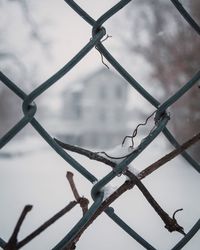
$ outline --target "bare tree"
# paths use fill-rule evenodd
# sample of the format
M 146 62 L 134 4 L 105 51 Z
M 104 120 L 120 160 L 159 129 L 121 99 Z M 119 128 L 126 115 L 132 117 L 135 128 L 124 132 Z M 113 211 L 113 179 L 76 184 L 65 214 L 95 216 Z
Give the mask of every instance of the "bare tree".
M 8 28 L 10 18 L 9 9 L 11 9 L 13 4 L 17 6 L 14 8 L 18 11 L 16 16 L 24 22 L 17 28 L 24 30 L 28 26 L 29 33 L 27 35 L 27 39 L 22 40 L 22 45 L 26 50 L 30 46 L 37 44 L 42 47 L 42 49 L 45 53 L 47 44 L 41 36 L 37 25 L 32 17 L 30 9 L 30 1 L 20 0 L 6 0 L 4 1 L 0 1 L 0 13 L 1 17 L 0 30 L 1 34 L 0 41 L 0 70 L 5 74 L 9 76 L 13 81 L 15 83 L 24 90 L 29 90 L 31 86 L 30 79 L 35 79 L 36 72 L 37 70 L 34 64 L 28 65 L 29 69 L 22 59 L 26 52 L 22 50 L 20 52 L 20 48 L 15 47 L 10 44 L 10 34 L 14 31 Z M 22 100 L 9 90 L 5 85 L 0 82 L 0 137 L 4 135 L 14 124 L 20 120 L 23 114 L 22 113 L 21 104 L 22 106 Z
M 131 27 L 132 34 L 129 43 L 129 48 L 133 51 L 143 56 L 151 65 L 153 69 L 153 73 L 151 75 L 151 80 L 159 83 L 164 90 L 165 94 L 164 100 L 193 77 L 192 76 L 199 70 L 200 60 L 198 51 L 200 50 L 200 40 L 198 34 L 190 27 L 170 1 L 157 1 L 151 0 L 147 1 L 141 0 L 131 2 L 133 8 L 129 8 L 128 12 L 128 16 Z M 171 107 L 172 123 L 174 132 L 179 142 L 181 142 L 196 132 L 200 126 L 200 112 L 199 108 L 200 92 L 198 86 L 195 86 Z M 200 15 L 199 11 L 200 5 L 200 1 L 190 1 L 186 7 L 197 23 L 200 23 Z M 191 148 L 192 155 L 198 160 L 200 160 L 199 149 L 200 151 L 199 145 Z

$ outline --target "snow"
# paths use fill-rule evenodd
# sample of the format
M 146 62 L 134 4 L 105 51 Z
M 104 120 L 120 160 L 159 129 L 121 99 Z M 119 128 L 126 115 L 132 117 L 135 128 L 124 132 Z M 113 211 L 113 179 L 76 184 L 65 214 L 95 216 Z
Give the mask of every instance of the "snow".
M 103 202 L 105 200 L 113 193 L 117 190 L 118 186 L 110 185 L 112 184 L 109 184 L 105 185 L 102 189 L 102 190 L 104 193 Z
M 27 136 L 21 140 L 19 138 L 19 140 L 16 144 L 16 142 L 11 140 L 8 145 L 7 143 L 0 152 L 0 157 L 3 156 L 9 156 L 11 157 L 19 155 L 18 156 L 25 154 L 33 153 L 35 151 L 41 150 L 45 147 L 44 146 L 40 139 L 39 139 L 34 136 Z
M 20 232 L 19 238 L 20 240 L 65 206 L 74 199 L 70 188 L 65 176 L 67 171 L 71 170 L 74 174 L 74 179 L 80 194 L 90 199 L 90 206 L 93 202 L 90 196 L 90 192 L 93 185 L 84 178 L 59 156 L 39 137 L 33 138 L 30 137 L 25 140 L 13 140 L 7 144 L 4 150 L 12 153 L 8 158 L 0 156 L 0 195 L 1 199 L 0 214 L 0 235 L 4 240 L 8 240 L 23 208 L 27 204 L 32 204 L 34 207 L 25 220 Z M 143 180 L 144 184 L 166 212 L 171 216 L 176 209 L 183 208 L 182 212 L 178 213 L 176 217 L 178 221 L 184 228 L 187 233 L 199 218 L 200 210 L 199 192 L 200 188 L 199 176 L 197 172 L 192 168 L 180 157 L 179 157 L 168 163 L 163 167 Z M 164 228 L 164 224 L 151 207 L 138 189 L 135 188 L 127 192 L 112 204 L 116 213 L 138 233 L 147 240 L 157 249 L 167 250 L 172 248 L 182 237 L 179 233 L 170 233 Z M 103 213 L 85 233 L 76 247 L 81 250 L 90 249 L 102 250 L 117 249 L 134 249 L 138 250 L 143 249 L 139 244 L 123 231 Z M 82 213 L 77 205 L 71 212 L 67 214 L 23 249 L 27 250 L 44 249 L 51 249 L 72 227 L 81 217 Z M 169 146 L 161 135 L 157 140 L 140 155 L 131 165 L 129 169 L 135 172 L 136 170 L 140 171 L 157 159 L 169 152 Z M 74 153 L 70 154 L 99 179 L 99 180 L 108 173 L 111 169 L 107 166 L 101 163 L 92 161 Z M 123 182 L 126 178 L 122 175 L 120 178 L 116 177 L 108 186 L 104 187 L 105 198 L 111 194 L 119 184 L 119 181 Z M 199 231 L 184 249 L 189 250 L 195 250 L 199 248 L 200 236 Z M 119 146 L 114 152 L 128 153 L 127 148 L 122 150 Z
M 98 152 L 98 156 L 99 155 L 118 164 L 119 163 L 127 156 L 136 150 L 136 148 L 133 148 L 125 144 L 119 144 L 112 148 L 104 152 L 105 151 L 101 152 Z
M 132 173 L 137 176 L 140 172 L 137 168 L 134 167 L 133 164 L 131 164 L 128 166 L 128 170 Z M 128 180 L 128 177 L 127 178 Z
M 105 158 L 110 160 L 118 164 L 126 157 L 138 149 L 137 147 L 135 148 L 132 147 L 127 144 L 127 142 L 126 141 L 123 145 L 121 144 L 120 144 L 116 146 L 111 149 L 107 150 L 108 151 L 97 153 L 100 155 Z M 109 193 L 111 194 L 115 191 L 117 187 L 108 186 L 105 186 L 104 189 L 104 195 L 107 199 Z M 128 166 L 128 170 L 132 173 L 137 176 L 140 172 L 138 169 L 133 166 L 133 164 L 131 164 Z M 130 178 L 126 177 L 127 180 Z M 121 176 L 120 174 L 119 178 Z M 110 193 L 109 191 L 110 188 Z M 106 191 L 105 189 L 106 187 Z

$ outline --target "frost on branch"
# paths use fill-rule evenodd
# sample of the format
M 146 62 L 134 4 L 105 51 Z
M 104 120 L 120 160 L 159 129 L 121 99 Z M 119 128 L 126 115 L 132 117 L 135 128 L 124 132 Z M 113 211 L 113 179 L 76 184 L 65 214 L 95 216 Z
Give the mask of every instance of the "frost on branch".
M 111 195 L 118 189 L 118 187 L 110 184 L 105 185 L 102 189 L 102 190 L 104 193 L 103 202 L 105 200 Z
M 118 164 L 124 159 L 134 152 L 137 148 L 135 148 L 128 146 L 124 144 L 120 144 L 111 149 L 103 152 L 97 152 L 97 154 L 109 160 L 111 160 L 115 163 Z
M 140 172 L 138 169 L 133 166 L 133 164 L 131 164 L 128 166 L 128 170 L 133 174 L 136 176 L 138 176 Z M 130 179 L 127 175 L 126 180 L 130 180 Z

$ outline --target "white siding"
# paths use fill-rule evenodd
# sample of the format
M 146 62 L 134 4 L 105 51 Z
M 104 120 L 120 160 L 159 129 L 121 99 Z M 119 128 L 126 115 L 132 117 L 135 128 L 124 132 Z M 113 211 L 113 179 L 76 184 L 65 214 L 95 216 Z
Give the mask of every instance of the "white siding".
M 72 87 L 72 90 L 68 89 L 64 95 L 63 118 L 68 120 L 69 125 L 72 119 L 74 124 L 74 130 L 76 127 L 76 132 L 73 132 L 73 127 L 69 126 L 68 132 L 64 132 L 73 138 L 73 133 L 76 138 L 74 141 L 81 141 L 82 146 L 101 147 L 109 147 L 121 142 L 127 131 L 126 126 L 128 117 L 127 116 L 126 106 L 127 98 L 127 90 L 125 81 L 107 69 L 103 69 L 88 77 L 81 83 L 81 87 L 74 90 Z M 79 132 L 79 140 L 77 138 L 77 129 Z M 72 85 L 76 87 L 76 84 Z

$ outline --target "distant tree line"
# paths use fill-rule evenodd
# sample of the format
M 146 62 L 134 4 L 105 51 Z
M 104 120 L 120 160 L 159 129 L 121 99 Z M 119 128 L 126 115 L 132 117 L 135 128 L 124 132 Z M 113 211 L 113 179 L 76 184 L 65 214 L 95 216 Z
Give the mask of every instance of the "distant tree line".
M 33 51 L 34 46 L 37 45 L 41 46 L 46 45 L 41 37 L 37 26 L 31 14 L 30 7 L 31 1 L 19 0 L 6 0 L 4 1 L 0 1 L 0 14 L 1 18 L 0 29 L 1 34 L 0 39 L 0 69 L 4 74 L 21 88 L 26 91 L 31 89 L 32 82 L 36 79 L 37 66 L 33 63 L 25 62 L 27 57 L 31 57 L 31 51 Z M 0 138 L 10 129 L 21 119 L 23 115 L 21 105 L 22 107 L 22 100 L 17 96 L 0 81 Z M 13 46 L 14 37 L 13 32 L 17 35 L 16 40 L 21 39 L 22 41 Z M 15 9 L 15 16 L 10 17 L 13 9 Z M 23 40 L 20 38 L 27 30 L 27 33 Z M 15 25 L 16 28 L 13 29 L 13 20 L 16 20 Z
M 200 48 L 200 39 L 198 34 L 190 27 L 170 1 L 138 0 L 131 2 L 132 6 L 128 11 L 128 18 L 131 25 L 131 30 L 132 34 L 129 43 L 129 47 L 132 51 L 140 54 L 151 64 L 152 68 L 151 80 L 161 85 L 165 95 L 163 101 L 171 95 L 192 78 L 192 76 L 200 69 L 200 58 L 199 54 Z M 200 125 L 200 89 L 198 85 L 196 85 L 170 108 L 171 115 L 171 123 L 178 142 L 182 142 L 199 131 Z M 200 24 L 200 1 L 185 1 L 185 7 L 197 23 Z M 191 154 L 198 160 L 200 160 L 200 145 L 198 144 L 190 149 Z

